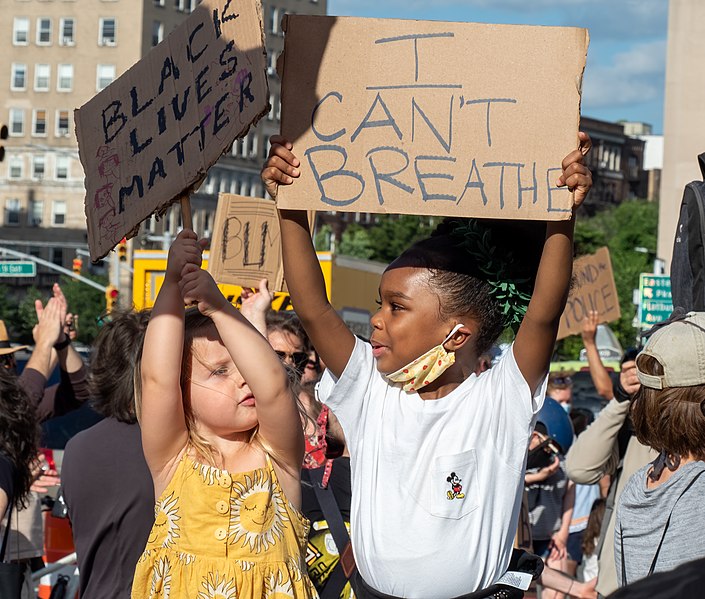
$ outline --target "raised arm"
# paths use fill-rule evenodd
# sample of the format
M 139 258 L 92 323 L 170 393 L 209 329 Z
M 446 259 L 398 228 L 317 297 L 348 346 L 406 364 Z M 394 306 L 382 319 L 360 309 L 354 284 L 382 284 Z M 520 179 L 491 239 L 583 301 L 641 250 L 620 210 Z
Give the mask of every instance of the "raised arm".
M 575 220 L 575 210 L 584 200 L 592 184 L 591 173 L 583 163 L 584 158 L 591 146 L 590 137 L 581 131 L 579 148 L 567 155 L 562 164 L 563 171 L 558 181 L 558 186 L 566 186 L 573 192 L 573 215 L 569 221 L 548 222 L 545 241 L 532 297 L 514 343 L 514 355 L 518 365 L 533 394 L 541 383 L 548 370 L 558 330 L 560 319 L 567 299 L 572 272 L 573 252 L 573 236 Z
M 596 334 L 598 323 L 598 315 L 597 311 L 590 311 L 584 319 L 581 333 L 586 353 L 591 377 L 594 385 L 599 395 L 608 401 L 614 398 L 614 393 L 612 380 L 607 370 L 603 364 L 596 343 Z
M 187 443 L 188 434 L 185 422 L 180 383 L 181 364 L 184 338 L 184 305 L 179 286 L 181 271 L 188 262 L 200 264 L 201 251 L 193 231 L 185 229 L 177 237 L 170 248 L 165 278 L 154 305 L 146 332 L 141 363 L 141 402 L 140 421 L 144 455 L 155 482 L 155 493 L 163 477 Z
M 298 476 L 304 453 L 304 439 L 298 410 L 285 368 L 267 340 L 220 292 L 210 274 L 192 264 L 188 264 L 182 272 L 181 291 L 184 303 L 197 304 L 200 312 L 212 319 L 222 341 L 241 375 L 254 395 L 259 425 L 259 432 L 278 457 L 283 458 L 287 467 Z
M 341 375 L 352 353 L 355 342 L 354 336 L 328 301 L 324 280 L 311 238 L 306 211 L 279 210 L 282 241 L 282 251 L 285 277 L 294 308 L 313 344 L 326 365 L 337 378 Z M 272 136 L 269 157 L 262 171 L 262 179 L 271 197 L 276 199 L 278 185 L 291 185 L 299 175 L 300 162 L 292 152 L 292 144 L 280 136 Z

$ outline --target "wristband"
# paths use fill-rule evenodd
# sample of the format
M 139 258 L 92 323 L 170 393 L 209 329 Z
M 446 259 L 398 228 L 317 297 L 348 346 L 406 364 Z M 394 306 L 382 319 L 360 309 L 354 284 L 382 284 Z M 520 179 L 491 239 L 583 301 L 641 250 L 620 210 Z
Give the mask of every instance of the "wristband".
M 70 337 L 66 334 L 64 332 L 64 338 L 63 340 L 56 343 L 53 346 L 55 350 L 59 351 L 64 349 L 70 345 L 71 341 Z
M 621 403 L 623 402 L 627 402 L 631 400 L 633 396 L 628 393 L 622 386 L 621 381 L 617 381 L 617 382 L 613 387 L 614 394 L 615 400 Z

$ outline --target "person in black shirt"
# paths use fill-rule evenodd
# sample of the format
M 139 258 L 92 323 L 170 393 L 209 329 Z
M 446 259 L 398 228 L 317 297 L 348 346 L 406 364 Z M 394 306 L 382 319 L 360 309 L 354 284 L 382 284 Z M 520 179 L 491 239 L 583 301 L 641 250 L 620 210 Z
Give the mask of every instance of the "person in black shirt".
M 96 342 L 92 361 L 90 379 L 93 406 L 106 419 L 77 435 L 67 444 L 62 469 L 63 492 L 72 526 L 80 574 L 80 594 L 83 599 L 129 599 L 135 567 L 144 548 L 154 520 L 154 492 L 152 480 L 142 452 L 141 436 L 134 403 L 134 371 L 141 357 L 143 340 L 149 317 L 147 312 L 113 315 L 113 320 L 102 328 Z

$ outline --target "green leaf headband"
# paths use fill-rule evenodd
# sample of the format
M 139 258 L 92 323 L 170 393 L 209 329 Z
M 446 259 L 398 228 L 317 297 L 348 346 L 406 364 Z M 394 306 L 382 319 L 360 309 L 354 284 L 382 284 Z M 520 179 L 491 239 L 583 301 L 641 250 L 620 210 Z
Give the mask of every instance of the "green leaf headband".
M 467 222 L 457 223 L 450 234 L 452 238 L 458 239 L 456 246 L 467 252 L 475 260 L 475 265 L 482 274 L 486 276 L 486 281 L 490 286 L 490 292 L 492 296 L 499 305 L 503 316 L 505 328 L 510 328 L 516 333 L 526 313 L 531 295 L 519 288 L 529 282 L 528 278 L 519 279 L 512 277 L 508 270 L 507 265 L 513 264 L 513 255 L 503 252 L 502 259 L 498 259 L 497 247 L 493 243 L 491 230 L 482 226 L 477 220 L 468 220 Z

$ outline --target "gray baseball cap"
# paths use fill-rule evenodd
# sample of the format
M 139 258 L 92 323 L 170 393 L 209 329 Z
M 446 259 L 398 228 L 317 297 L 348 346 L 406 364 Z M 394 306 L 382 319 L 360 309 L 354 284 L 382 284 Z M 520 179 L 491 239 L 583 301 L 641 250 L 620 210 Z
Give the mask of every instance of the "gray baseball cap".
M 691 312 L 668 323 L 654 332 L 649 338 L 646 345 L 636 359 L 637 376 L 642 385 L 654 389 L 664 389 L 674 387 L 687 387 L 705 384 L 705 312 Z M 658 361 L 664 371 L 663 375 L 648 374 L 642 371 L 639 366 L 642 355 L 649 355 Z

